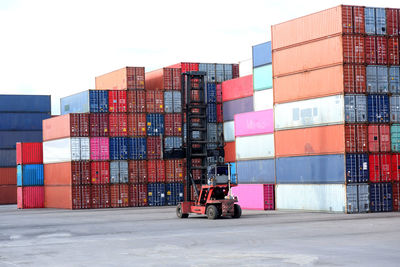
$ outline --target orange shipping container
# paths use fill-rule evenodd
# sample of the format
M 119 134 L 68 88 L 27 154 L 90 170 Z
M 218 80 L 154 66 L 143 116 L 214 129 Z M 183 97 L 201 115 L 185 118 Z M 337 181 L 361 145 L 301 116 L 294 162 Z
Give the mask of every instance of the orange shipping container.
M 235 162 L 236 158 L 235 142 L 226 142 L 224 148 L 225 154 L 224 159 L 225 157 L 225 162 Z
M 17 172 L 15 167 L 11 168 L 0 168 L 0 185 L 16 185 L 17 183 Z
M 16 204 L 17 202 L 17 188 L 16 184 L 14 185 L 0 185 L 0 205 L 5 204 Z
M 146 73 L 145 82 L 146 80 L 146 85 L 145 89 L 148 90 L 180 90 L 181 88 L 181 69 L 175 68 L 164 68 L 156 70 Z
M 90 184 L 90 161 L 74 161 L 72 162 L 66 162 L 58 163 L 44 164 L 44 185 L 69 185 Z
M 332 126 L 326 126 L 292 130 L 278 131 L 275 132 L 275 153 L 276 157 L 306 156 L 307 155 L 336 154 L 343 154 L 345 151 L 344 125 L 334 125 Z
M 119 69 L 103 75 L 99 76 L 95 78 L 95 85 L 96 89 L 100 89 L 105 90 L 110 89 L 115 90 L 138 89 L 145 89 L 145 71 L 144 67 L 125 67 L 120 69 Z
M 43 121 L 43 141 L 46 141 L 58 139 L 72 137 L 85 137 L 89 136 L 89 114 L 70 114 L 62 115 L 44 120 Z

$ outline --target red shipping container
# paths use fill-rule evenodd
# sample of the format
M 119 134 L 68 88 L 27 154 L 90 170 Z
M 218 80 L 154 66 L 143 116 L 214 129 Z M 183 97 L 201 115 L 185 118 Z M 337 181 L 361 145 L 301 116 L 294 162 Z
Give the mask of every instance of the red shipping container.
M 113 184 L 115 185 L 110 185 L 111 207 L 115 208 L 120 207 L 128 207 L 129 205 L 129 186 L 126 184 Z
M 370 178 L 370 182 L 390 182 L 391 180 L 391 155 L 389 154 L 372 154 L 370 155 L 369 156 L 369 166 Z
M 139 90 L 135 91 L 127 91 L 127 111 L 133 113 L 138 113 L 136 112 L 142 113 L 146 112 L 146 91 L 142 90 Z
M 15 182 L 15 185 L 0 185 L 0 205 L 7 204 L 16 204 L 17 202 L 17 187 Z
M 223 123 L 223 106 L 222 104 L 218 104 L 216 105 L 217 113 L 217 122 L 219 123 Z
M 392 154 L 391 157 L 391 180 L 394 182 L 400 182 L 400 154 Z
M 110 186 L 108 185 L 92 185 L 91 192 L 93 193 L 91 194 L 92 198 L 91 207 L 94 208 L 109 208 L 110 206 Z
M 148 183 L 147 182 L 147 161 L 143 160 L 129 160 L 128 163 L 129 183 L 140 184 Z
M 239 64 L 232 64 L 232 78 L 235 79 L 240 77 L 239 74 Z
M 368 129 L 366 125 L 364 125 L 350 124 L 345 126 L 345 144 L 346 152 L 349 153 L 357 153 L 368 152 Z
M 96 113 L 91 113 L 89 118 L 90 132 L 90 136 L 93 137 L 108 137 L 109 133 L 109 121 L 108 114 Z
M 146 73 L 145 79 L 146 83 L 146 90 L 181 90 L 181 69 L 177 68 L 163 68 L 150 72 Z
M 148 182 L 151 183 L 165 183 L 166 179 L 165 174 L 165 165 L 164 160 L 149 160 L 147 164 L 148 170 Z
M 365 12 L 364 7 L 358 6 L 353 6 L 353 13 L 354 29 L 354 33 L 359 34 L 364 34 L 365 32 Z
M 165 169 L 166 183 L 174 183 L 179 182 L 179 183 L 183 182 L 184 167 L 184 163 L 182 159 L 176 159 L 174 160 L 165 160 Z
M 42 144 L 41 142 L 31 143 L 25 143 L 17 142 L 16 145 L 16 163 L 19 164 L 42 164 L 43 162 L 43 157 Z M 1 175 L 0 178 L 1 180 Z
M 28 187 L 18 187 L 17 190 L 17 208 L 21 209 L 38 208 L 44 208 L 44 187 L 42 186 L 30 186 Z
M 127 117 L 128 121 L 128 136 L 133 136 L 137 137 L 138 136 L 146 136 L 146 114 L 144 113 L 128 113 Z
M 81 209 L 90 209 L 91 207 L 91 201 L 92 203 L 91 194 L 91 186 L 89 185 L 82 185 L 80 186 L 81 194 L 81 200 L 82 198 L 81 205 Z
M 107 184 L 110 182 L 110 178 L 109 163 L 108 161 L 92 161 L 91 164 L 91 180 L 92 184 Z
M 246 97 L 254 95 L 253 94 L 253 78 L 252 74 L 247 76 L 242 77 L 235 79 L 226 81 L 222 83 L 222 99 L 224 102 L 237 99 Z
M 165 132 L 165 136 L 181 136 L 182 134 L 182 114 L 178 113 L 167 113 L 169 114 L 165 114 L 165 124 L 164 128 Z
M 398 9 L 386 8 L 386 30 L 387 34 L 391 36 L 395 35 L 395 36 L 399 35 L 400 31 L 399 30 L 399 11 Z
M 369 125 L 368 128 L 368 142 L 369 152 L 390 152 L 391 147 L 390 146 L 390 126 L 388 125 Z
M 3 185 L 16 185 L 17 183 L 17 171 L 15 167 L 11 168 L 0 168 L 0 186 Z
M 397 37 L 389 37 L 388 42 L 388 64 L 391 65 L 398 65 L 400 64 L 399 57 L 399 38 Z
M 129 202 L 130 200 L 129 206 L 132 207 L 139 207 L 146 206 L 148 205 L 147 198 L 147 185 L 143 184 L 132 184 L 134 185 L 129 185 Z
M 235 142 L 225 142 L 224 149 L 225 154 L 224 158 L 225 162 L 235 162 L 236 160 Z
M 393 183 L 392 187 L 393 189 L 392 188 L 393 195 L 392 193 L 393 201 L 393 211 L 399 211 L 400 209 L 400 183 Z
M 162 149 L 162 137 L 158 137 L 148 137 L 147 140 L 147 159 L 161 159 Z
M 376 39 L 376 49 L 377 47 L 376 56 L 376 63 L 382 65 L 386 65 L 388 62 L 388 41 L 386 38 L 386 37 L 381 36 L 377 36 Z
M 128 134 L 128 127 L 127 114 L 125 113 L 110 113 L 109 116 L 109 136 L 112 137 L 118 137 L 127 136 Z
M 342 8 L 342 22 L 343 28 L 342 32 L 345 33 L 352 33 L 354 32 L 353 28 L 353 11 L 352 6 L 347 6 L 343 5 Z
M 148 90 L 150 91 L 146 91 L 146 109 L 148 113 L 163 113 L 164 111 L 164 94 L 162 91 L 152 90 Z
M 347 93 L 365 93 L 366 91 L 366 67 L 363 65 L 359 65 L 347 64 L 343 66 L 344 91 Z
M 365 63 L 365 41 L 363 36 L 359 35 L 346 35 L 342 37 L 343 49 L 343 59 L 344 63 L 350 63 L 361 64 Z
M 183 73 L 191 71 L 199 71 L 199 63 L 194 63 L 184 62 L 180 62 L 182 63 L 173 64 L 175 65 L 168 66 L 168 68 L 181 69 L 181 73 Z
M 217 84 L 216 85 L 216 101 L 217 103 L 221 103 L 223 102 L 222 99 L 222 85 L 223 84 L 219 83 Z
M 376 51 L 377 53 L 376 37 L 374 36 L 366 36 L 365 39 L 365 63 L 370 65 L 373 64 L 377 64 L 377 56 Z
M 72 177 L 72 184 L 77 185 L 81 184 L 86 185 L 90 185 L 91 183 L 91 174 L 90 165 L 91 165 L 89 161 L 72 161 L 71 163 Z
M 123 90 L 110 90 L 108 91 L 109 103 L 109 112 L 127 112 L 127 91 Z

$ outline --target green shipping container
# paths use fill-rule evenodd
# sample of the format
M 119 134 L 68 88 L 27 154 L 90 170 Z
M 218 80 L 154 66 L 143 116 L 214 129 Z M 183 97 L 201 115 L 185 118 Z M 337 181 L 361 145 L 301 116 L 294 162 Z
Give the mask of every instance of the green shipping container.
M 253 71 L 253 87 L 255 91 L 261 90 L 268 89 L 273 87 L 272 76 L 272 65 L 270 64 L 271 65 L 267 65 L 260 67 L 254 68 Z
M 391 146 L 392 152 L 400 152 L 400 124 L 393 124 L 391 127 Z

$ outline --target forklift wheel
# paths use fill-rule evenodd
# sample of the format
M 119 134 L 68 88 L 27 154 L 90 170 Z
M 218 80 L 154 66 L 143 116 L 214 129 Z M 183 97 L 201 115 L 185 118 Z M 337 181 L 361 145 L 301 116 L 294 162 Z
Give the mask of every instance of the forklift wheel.
M 208 219 L 213 220 L 217 218 L 218 218 L 219 214 L 217 207 L 214 205 L 209 205 L 207 208 L 206 212 Z
M 189 214 L 184 214 L 182 213 L 182 209 L 181 204 L 178 204 L 176 209 L 176 213 L 177 217 L 182 218 L 188 218 Z
M 242 213 L 242 211 L 240 205 L 236 204 L 234 204 L 234 215 L 231 217 L 236 218 L 240 218 Z

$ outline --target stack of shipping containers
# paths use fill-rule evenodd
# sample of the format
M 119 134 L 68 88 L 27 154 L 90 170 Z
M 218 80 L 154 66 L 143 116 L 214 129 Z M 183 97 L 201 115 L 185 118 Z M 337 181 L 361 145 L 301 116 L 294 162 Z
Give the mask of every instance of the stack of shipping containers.
M 16 145 L 17 176 L 17 207 L 21 209 L 32 208 L 44 208 L 44 187 L 43 162 L 42 143 L 22 143 L 18 142 Z
M 375 211 L 388 211 L 392 209 L 392 186 L 390 182 L 394 178 L 391 168 L 397 158 L 396 154 L 391 154 L 390 139 L 390 116 L 396 121 L 395 112 L 399 78 L 397 65 L 399 55 L 398 38 L 390 35 L 398 35 L 398 10 L 344 6 L 340 6 L 272 26 L 275 127 L 276 180 L 276 203 L 278 209 L 293 209 L 358 212 Z M 389 94 L 394 107 L 389 118 Z M 393 125 L 392 132 L 397 128 Z
M 0 95 L 0 204 L 13 204 L 17 203 L 17 195 L 16 142 L 42 142 L 42 120 L 50 117 L 51 105 L 50 96 L 38 95 Z

